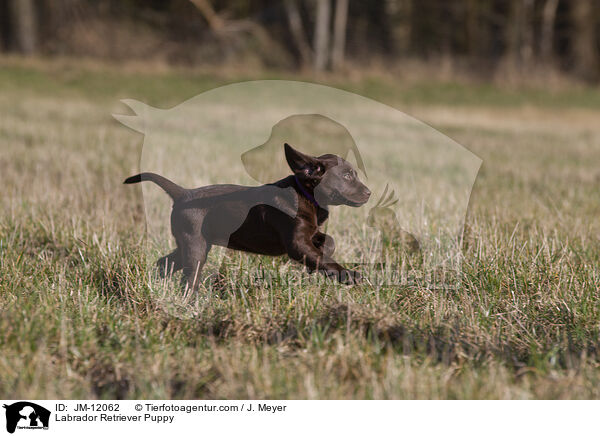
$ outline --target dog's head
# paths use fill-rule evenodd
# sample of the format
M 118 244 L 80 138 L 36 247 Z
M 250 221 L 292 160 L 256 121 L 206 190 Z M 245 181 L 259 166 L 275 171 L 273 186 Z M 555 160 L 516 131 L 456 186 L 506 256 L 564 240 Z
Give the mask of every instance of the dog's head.
M 331 154 L 327 154 L 317 157 L 308 156 L 296 150 L 286 143 L 284 146 L 286 159 L 298 181 L 306 190 L 312 194 L 317 202 L 322 206 L 333 205 L 346 205 L 356 207 L 366 204 L 372 192 L 359 180 L 356 170 L 345 160 L 338 156 Z

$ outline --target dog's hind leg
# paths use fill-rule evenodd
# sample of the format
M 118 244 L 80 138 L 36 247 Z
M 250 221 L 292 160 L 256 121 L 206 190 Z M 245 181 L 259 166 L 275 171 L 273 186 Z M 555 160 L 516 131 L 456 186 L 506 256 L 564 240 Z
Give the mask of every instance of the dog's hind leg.
M 178 271 L 183 268 L 180 254 L 179 249 L 176 249 L 168 255 L 164 256 L 157 261 L 156 265 L 159 271 L 159 277 L 163 278 Z
M 181 247 L 183 260 L 183 277 L 188 288 L 189 289 L 197 290 L 200 280 L 200 275 L 207 258 L 208 252 L 210 251 L 211 245 L 205 240 L 197 237 L 188 239 L 183 247 Z

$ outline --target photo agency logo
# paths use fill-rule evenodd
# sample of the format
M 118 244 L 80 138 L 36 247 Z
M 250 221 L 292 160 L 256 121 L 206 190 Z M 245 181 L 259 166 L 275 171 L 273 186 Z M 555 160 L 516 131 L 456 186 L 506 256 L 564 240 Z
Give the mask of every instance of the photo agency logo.
M 157 260 L 157 284 L 182 269 L 184 286 L 189 290 L 225 282 L 234 287 L 276 281 L 303 285 L 307 281 L 384 286 L 419 284 L 430 288 L 459 286 L 463 227 L 471 191 L 482 161 L 459 144 L 429 126 L 389 106 L 352 93 L 325 86 L 295 81 L 253 81 L 233 84 L 208 91 L 165 111 L 134 100 L 122 100 L 136 115 L 113 115 L 123 124 L 145 135 L 140 162 L 141 175 L 130 177 L 125 183 L 150 182 L 142 184 L 150 256 Z M 323 274 L 306 274 L 281 254 Z M 227 248 L 271 257 L 237 255 Z
M 14 433 L 16 429 L 23 430 L 34 430 L 41 429 L 48 430 L 50 417 L 51 412 L 45 408 L 35 403 L 25 401 L 21 401 L 8 405 L 2 405 L 5 409 L 6 423 L 6 429 L 8 433 Z

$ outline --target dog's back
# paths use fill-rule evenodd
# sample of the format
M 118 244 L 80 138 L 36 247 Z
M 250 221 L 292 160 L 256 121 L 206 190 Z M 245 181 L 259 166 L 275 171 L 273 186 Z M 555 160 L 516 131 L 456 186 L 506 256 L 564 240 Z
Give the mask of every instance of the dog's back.
M 235 185 L 211 185 L 191 190 L 184 196 L 174 203 L 172 215 L 172 230 L 176 240 L 179 234 L 192 226 L 201 228 L 202 235 L 210 245 L 217 245 L 258 254 L 275 255 L 285 254 L 285 247 L 278 241 L 274 227 L 279 228 L 287 224 L 289 226 L 296 215 L 298 206 L 297 197 L 288 179 L 272 184 L 253 187 Z

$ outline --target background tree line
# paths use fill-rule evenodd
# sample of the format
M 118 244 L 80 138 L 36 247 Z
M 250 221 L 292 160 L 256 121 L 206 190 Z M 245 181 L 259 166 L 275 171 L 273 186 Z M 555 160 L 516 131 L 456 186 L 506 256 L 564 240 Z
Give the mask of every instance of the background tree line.
M 351 67 L 368 67 L 370 63 L 396 65 L 409 58 L 455 66 L 483 75 L 495 74 L 498 70 L 525 73 L 533 69 L 559 71 L 587 81 L 599 80 L 600 1 L 594 0 L 389 0 L 373 1 L 339 0 L 0 0 L 0 51 L 25 54 L 89 56 L 110 59 L 145 59 L 161 57 L 175 63 L 201 64 L 228 62 L 256 62 L 267 67 L 295 69 L 342 70 Z

